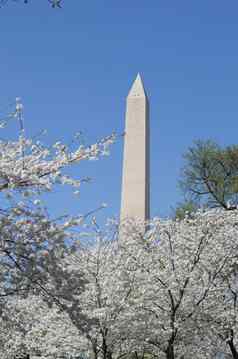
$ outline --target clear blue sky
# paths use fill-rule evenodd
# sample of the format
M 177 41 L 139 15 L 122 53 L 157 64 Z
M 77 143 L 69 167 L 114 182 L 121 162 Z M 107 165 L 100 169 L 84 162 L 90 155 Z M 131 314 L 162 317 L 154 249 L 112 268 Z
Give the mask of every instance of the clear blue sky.
M 25 108 L 25 121 L 28 134 L 33 135 L 45 128 L 49 129 L 48 142 L 59 139 L 70 140 L 76 131 L 83 131 L 86 141 L 91 142 L 116 130 L 119 134 L 124 128 L 125 97 L 137 72 L 141 72 L 151 102 L 151 180 L 152 214 L 165 216 L 169 214 L 171 206 L 181 199 L 177 184 L 182 161 L 182 155 L 193 140 L 211 138 L 224 145 L 238 142 L 238 0 L 232 0 L 162 0 L 124 0 L 120 1 L 98 0 L 64 0 L 63 9 L 54 10 L 49 7 L 46 0 L 31 0 L 28 5 L 12 3 L 0 10 L 0 32 L 1 36 L 0 55 L 0 103 L 2 107 L 17 96 L 22 96 Z M 50 195 L 50 207 L 58 213 L 69 211 L 81 213 L 96 207 L 102 202 L 107 202 L 109 206 L 104 212 L 103 217 L 119 214 L 122 159 L 122 140 L 112 147 L 111 157 L 95 162 L 91 162 L 75 169 L 74 173 L 79 176 L 92 176 L 93 182 L 83 187 L 80 200 L 74 200 L 74 196 L 66 191 Z M 8 130 L 13 137 L 16 130 L 12 127 Z

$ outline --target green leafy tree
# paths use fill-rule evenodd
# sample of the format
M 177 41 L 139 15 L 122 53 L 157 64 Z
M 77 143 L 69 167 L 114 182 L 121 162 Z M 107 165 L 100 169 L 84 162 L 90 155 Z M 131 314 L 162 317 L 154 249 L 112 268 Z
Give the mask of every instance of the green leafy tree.
M 208 207 L 221 207 L 227 210 L 232 210 L 237 208 L 238 200 L 238 146 L 235 145 L 222 148 L 215 142 L 209 140 L 207 141 L 197 141 L 187 151 L 184 156 L 185 164 L 182 173 L 180 185 L 188 201 L 191 201 L 197 205 L 204 205 Z

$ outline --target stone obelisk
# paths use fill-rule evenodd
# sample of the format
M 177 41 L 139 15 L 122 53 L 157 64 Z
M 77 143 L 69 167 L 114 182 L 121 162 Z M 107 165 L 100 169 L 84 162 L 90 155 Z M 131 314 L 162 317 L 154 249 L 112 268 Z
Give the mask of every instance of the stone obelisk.
M 148 220 L 150 215 L 150 177 L 149 160 L 150 162 L 149 147 L 150 143 L 149 136 L 149 102 L 139 73 L 138 74 L 128 94 L 126 108 L 126 120 L 124 144 L 123 172 L 122 181 L 121 217 L 121 220 L 128 218 L 131 218 L 144 221 Z

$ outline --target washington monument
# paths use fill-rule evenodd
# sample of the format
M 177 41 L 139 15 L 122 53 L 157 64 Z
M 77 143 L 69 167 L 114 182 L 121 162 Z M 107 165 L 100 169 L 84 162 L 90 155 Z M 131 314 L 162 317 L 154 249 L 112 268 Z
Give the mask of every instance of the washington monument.
M 149 150 L 150 141 L 149 136 L 149 102 L 140 75 L 138 74 L 130 90 L 127 98 L 126 109 L 125 139 L 124 146 L 122 185 L 121 215 L 121 219 L 130 218 L 138 219 L 144 221 L 148 220 L 150 215 L 150 174 L 149 163 L 150 159 Z

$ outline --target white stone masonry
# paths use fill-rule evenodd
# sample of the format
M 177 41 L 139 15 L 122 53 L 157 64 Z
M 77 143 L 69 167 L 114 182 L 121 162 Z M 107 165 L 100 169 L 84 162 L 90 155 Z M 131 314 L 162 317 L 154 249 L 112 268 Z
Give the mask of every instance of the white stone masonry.
M 126 113 L 126 120 L 124 144 L 123 172 L 122 181 L 121 220 L 128 218 L 138 219 L 143 221 L 149 219 L 150 213 L 150 174 L 149 163 L 150 159 L 149 150 L 150 141 L 149 130 L 149 103 L 140 75 L 138 74 L 132 86 L 127 98 Z

